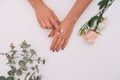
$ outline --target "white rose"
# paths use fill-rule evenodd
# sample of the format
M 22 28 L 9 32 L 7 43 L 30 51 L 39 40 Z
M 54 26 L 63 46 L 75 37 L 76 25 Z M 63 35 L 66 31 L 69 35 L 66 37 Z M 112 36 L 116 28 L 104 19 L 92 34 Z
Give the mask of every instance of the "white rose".
M 102 22 L 98 24 L 98 29 L 96 30 L 100 31 L 104 30 L 107 26 L 108 22 L 107 18 L 105 17 L 103 21 Z
M 102 22 L 107 24 L 108 22 L 108 20 L 106 16 Z

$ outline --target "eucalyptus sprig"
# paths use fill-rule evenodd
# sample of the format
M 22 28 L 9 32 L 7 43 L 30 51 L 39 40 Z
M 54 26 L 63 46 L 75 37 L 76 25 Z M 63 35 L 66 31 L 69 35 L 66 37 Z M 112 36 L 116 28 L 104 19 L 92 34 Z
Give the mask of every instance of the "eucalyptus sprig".
M 99 24 L 103 22 L 104 22 L 105 18 L 104 19 L 103 15 L 105 12 L 112 4 L 115 0 L 101 0 L 98 4 L 99 8 L 99 12 L 88 21 L 79 29 L 79 35 L 85 35 L 87 31 L 93 31 L 99 34 L 101 30 L 99 30 L 99 26 L 100 28 Z
M 25 41 L 23 41 L 20 45 L 21 50 L 20 53 L 21 53 L 20 56 L 17 52 L 19 51 L 15 50 L 15 45 L 14 47 L 13 43 L 11 43 L 10 48 L 11 50 L 7 53 L 1 53 L 1 55 L 5 55 L 8 61 L 7 64 L 10 68 L 9 72 L 8 70 L 8 75 L 7 77 L 3 76 L 0 75 L 0 80 L 18 80 L 22 79 L 19 77 L 22 77 L 23 78 L 24 76 L 24 80 L 41 80 L 41 75 L 39 75 L 39 68 L 41 61 L 43 65 L 44 63 L 45 65 L 45 59 L 41 59 L 41 57 L 37 57 L 36 55 L 37 53 L 34 49 L 30 49 L 31 45 L 29 44 Z

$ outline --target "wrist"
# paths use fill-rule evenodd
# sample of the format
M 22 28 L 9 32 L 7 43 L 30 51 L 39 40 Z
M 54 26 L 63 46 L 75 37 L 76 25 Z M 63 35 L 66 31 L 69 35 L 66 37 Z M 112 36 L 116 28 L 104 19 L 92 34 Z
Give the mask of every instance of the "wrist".
M 75 23 L 76 22 L 70 19 L 66 18 L 61 22 L 64 22 L 62 23 L 66 25 L 66 27 L 73 28 Z
M 30 4 L 31 4 L 34 9 L 38 7 L 39 5 L 43 5 L 44 4 L 42 0 L 28 0 Z
M 74 27 L 74 23 L 75 24 L 77 20 L 72 18 L 66 17 L 64 20 L 65 23 L 67 23 L 73 27 Z

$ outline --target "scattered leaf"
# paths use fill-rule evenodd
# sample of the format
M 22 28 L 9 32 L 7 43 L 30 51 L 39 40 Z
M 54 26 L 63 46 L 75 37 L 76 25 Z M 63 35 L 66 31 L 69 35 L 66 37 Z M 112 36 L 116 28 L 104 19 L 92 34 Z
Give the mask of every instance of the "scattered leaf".
M 22 75 L 22 70 L 20 69 L 19 68 L 16 72 L 16 73 L 18 76 Z
M 19 64 L 21 67 L 25 67 L 26 65 L 25 61 L 21 60 L 20 59 Z

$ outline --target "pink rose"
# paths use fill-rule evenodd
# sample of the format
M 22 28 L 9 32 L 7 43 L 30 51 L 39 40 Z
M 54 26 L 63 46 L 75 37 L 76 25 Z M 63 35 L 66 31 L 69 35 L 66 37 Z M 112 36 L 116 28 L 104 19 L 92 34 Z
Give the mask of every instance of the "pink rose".
M 90 30 L 85 33 L 84 38 L 86 41 L 86 42 L 90 43 L 94 43 L 94 42 L 98 35 L 97 33 L 91 30 Z

